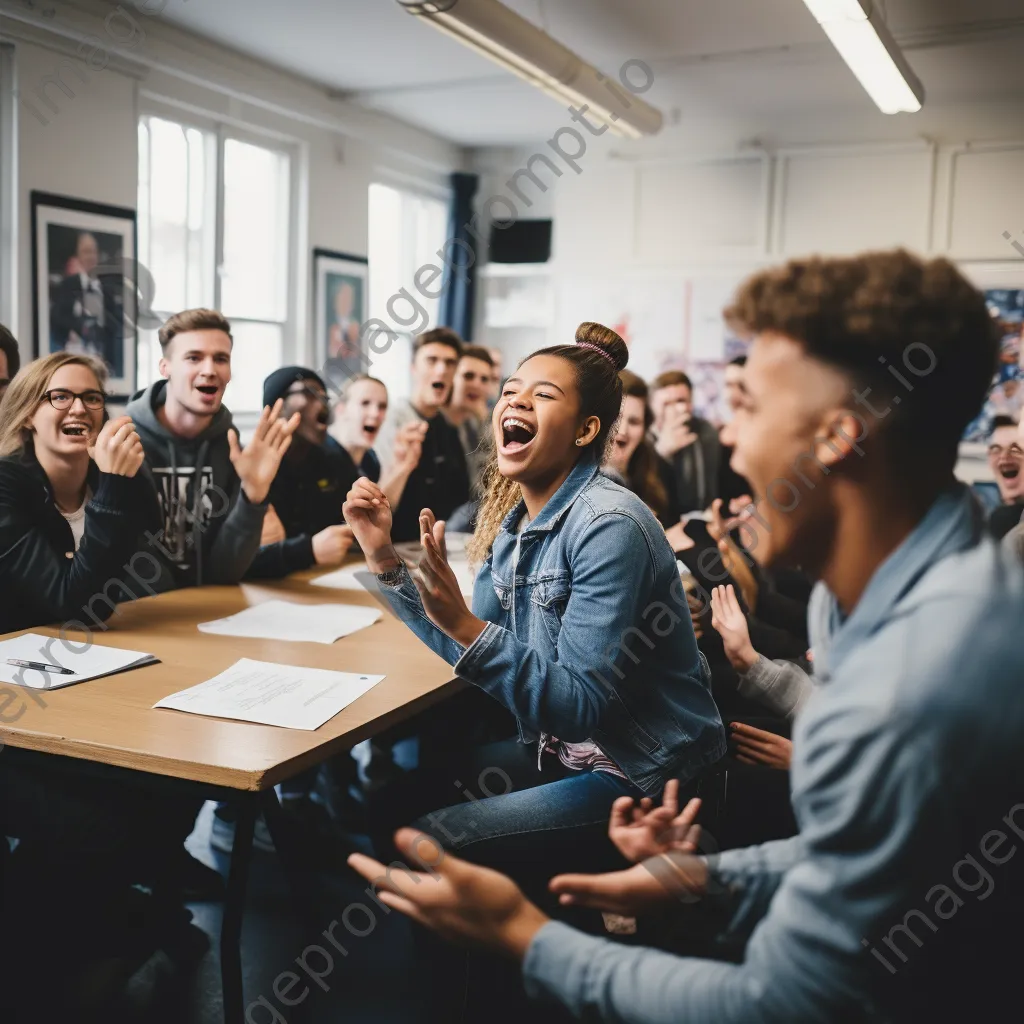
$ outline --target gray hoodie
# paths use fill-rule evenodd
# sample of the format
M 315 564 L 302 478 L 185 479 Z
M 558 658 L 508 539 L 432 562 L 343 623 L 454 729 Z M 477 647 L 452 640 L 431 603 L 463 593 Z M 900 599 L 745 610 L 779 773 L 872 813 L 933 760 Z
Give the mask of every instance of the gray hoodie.
M 245 496 L 231 461 L 227 434 L 232 425 L 231 413 L 222 406 L 206 429 L 195 438 L 182 438 L 169 431 L 157 418 L 156 411 L 166 401 L 166 381 L 160 380 L 133 399 L 126 408 L 142 440 L 146 458 L 144 471 L 151 477 L 159 500 L 163 525 L 158 534 L 146 534 L 152 552 L 161 565 L 161 577 L 153 588 L 160 592 L 189 585 L 238 583 L 242 578 L 259 547 L 266 504 L 252 505 Z

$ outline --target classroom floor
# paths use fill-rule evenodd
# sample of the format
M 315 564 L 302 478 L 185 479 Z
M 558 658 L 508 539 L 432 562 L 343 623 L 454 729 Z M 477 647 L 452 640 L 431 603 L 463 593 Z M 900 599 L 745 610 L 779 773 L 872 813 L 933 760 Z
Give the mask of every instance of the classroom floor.
M 386 918 L 379 914 L 375 929 L 363 938 L 354 938 L 342 931 L 349 957 L 336 956 L 334 971 L 324 979 L 328 992 L 313 986 L 306 1002 L 311 1005 L 311 1024 L 343 1021 L 347 1024 L 415 1024 L 419 1019 L 418 1001 L 412 982 L 412 937 L 408 923 L 395 913 Z M 293 1016 L 274 995 L 274 978 L 292 968 L 305 947 L 323 938 L 305 934 L 294 913 L 286 879 L 275 855 L 253 851 L 242 939 L 245 997 L 252 1024 L 280 1024 Z M 218 948 L 221 911 L 220 904 L 193 904 L 194 921 L 211 937 L 211 947 L 194 971 L 180 976 L 162 956 L 155 957 L 134 977 L 116 1014 L 106 1019 L 112 1024 L 223 1024 Z M 316 881 L 323 927 L 327 928 L 352 901 L 365 900 L 363 884 L 343 864 L 333 877 L 323 872 Z M 213 804 L 207 803 L 187 844 L 191 852 L 226 876 L 229 858 L 209 846 Z M 280 1013 L 276 1020 L 266 1006 L 252 1006 L 262 994 Z M 359 836 L 355 840 L 370 852 Z

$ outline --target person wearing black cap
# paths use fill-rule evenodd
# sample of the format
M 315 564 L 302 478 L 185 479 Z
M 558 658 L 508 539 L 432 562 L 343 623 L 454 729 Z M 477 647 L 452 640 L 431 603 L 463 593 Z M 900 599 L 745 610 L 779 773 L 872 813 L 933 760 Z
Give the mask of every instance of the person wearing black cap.
M 251 578 L 275 578 L 315 566 L 340 565 L 352 544 L 352 532 L 343 522 L 341 506 L 347 492 L 359 474 L 352 462 L 328 436 L 329 408 L 326 387 L 321 377 L 312 370 L 297 366 L 287 366 L 274 371 L 265 379 L 263 393 L 264 405 L 272 407 L 282 399 L 280 414 L 285 420 L 297 414 L 298 422 L 292 441 L 270 489 L 270 505 L 261 544 L 247 575 Z

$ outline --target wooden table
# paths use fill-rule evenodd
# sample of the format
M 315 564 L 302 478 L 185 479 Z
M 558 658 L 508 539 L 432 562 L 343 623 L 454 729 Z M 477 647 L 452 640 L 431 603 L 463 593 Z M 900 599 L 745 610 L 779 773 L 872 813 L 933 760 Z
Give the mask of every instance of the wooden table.
M 329 645 L 217 636 L 198 632 L 196 624 L 229 615 L 273 597 L 308 604 L 338 603 L 380 606 L 376 596 L 364 591 L 333 590 L 308 584 L 319 573 L 311 570 L 280 581 L 184 589 L 123 604 L 93 638 L 94 643 L 155 654 L 161 663 L 47 692 L 24 690 L 25 712 L 8 724 L 0 723 L 0 741 L 11 746 L 58 754 L 245 791 L 262 791 L 420 711 L 457 689 L 449 665 L 425 646 L 386 608 L 380 622 Z M 305 667 L 386 675 L 385 679 L 317 730 L 310 732 L 206 717 L 152 707 L 159 699 L 213 677 L 242 657 Z M 59 637 L 59 629 L 45 627 L 24 631 Z M 18 704 L 7 706 L 5 718 L 16 716 Z M 68 640 L 80 643 L 86 634 L 71 632 Z
M 179 590 L 122 605 L 91 641 L 157 655 L 161 663 L 51 691 L 16 690 L 23 695 L 25 708 L 19 716 L 17 703 L 5 706 L 6 722 L 0 722 L 0 741 L 10 747 L 91 761 L 176 780 L 208 799 L 228 799 L 235 805 L 237 821 L 221 933 L 221 962 L 225 1021 L 244 1023 L 240 938 L 255 816 L 263 813 L 283 862 L 302 917 L 315 922 L 306 869 L 283 817 L 273 786 L 436 703 L 465 685 L 452 678 L 451 668 L 408 630 L 375 595 L 365 591 L 334 590 L 309 585 L 317 570 L 278 581 Z M 314 732 L 210 718 L 151 706 L 160 699 L 218 674 L 242 657 L 299 666 L 386 675 L 385 679 Z M 197 623 L 223 617 L 272 598 L 312 604 L 335 603 L 385 606 L 382 620 L 331 645 L 227 637 L 199 633 Z M 58 628 L 44 627 L 26 631 L 59 637 Z M 85 635 L 71 632 L 68 639 L 80 643 Z

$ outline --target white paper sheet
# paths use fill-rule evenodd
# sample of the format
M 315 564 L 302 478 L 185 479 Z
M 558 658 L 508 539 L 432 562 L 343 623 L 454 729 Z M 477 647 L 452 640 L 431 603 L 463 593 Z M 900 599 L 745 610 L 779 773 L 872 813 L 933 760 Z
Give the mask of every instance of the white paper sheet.
M 27 634 L 0 642 L 0 682 L 22 685 L 35 689 L 55 689 L 158 661 L 153 655 L 142 652 L 92 644 L 85 645 L 85 650 L 74 650 L 84 646 L 79 641 L 66 645 L 58 639 L 34 633 Z M 13 659 L 74 669 L 74 675 L 9 665 L 6 659 Z
M 383 676 L 298 667 L 241 658 L 228 669 L 207 681 L 162 699 L 153 707 L 275 726 L 312 731 L 318 728 L 382 680 Z
M 357 575 L 369 573 L 367 567 L 363 565 L 351 566 L 328 573 L 311 580 L 312 585 L 334 589 L 367 592 L 367 588 Z M 475 575 L 472 571 L 468 561 L 458 556 L 453 556 L 449 550 L 449 563 L 458 580 L 461 592 L 467 598 L 472 597 Z M 410 560 L 410 570 L 415 568 L 414 562 Z
M 197 625 L 200 631 L 211 634 L 291 641 L 304 641 L 328 644 L 377 622 L 383 615 L 378 608 L 337 604 L 312 605 L 278 600 L 271 600 L 253 606 L 231 616 Z

